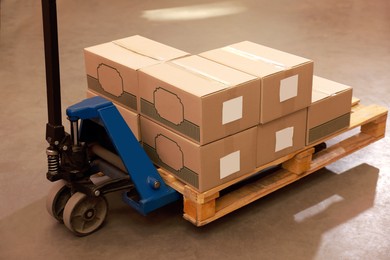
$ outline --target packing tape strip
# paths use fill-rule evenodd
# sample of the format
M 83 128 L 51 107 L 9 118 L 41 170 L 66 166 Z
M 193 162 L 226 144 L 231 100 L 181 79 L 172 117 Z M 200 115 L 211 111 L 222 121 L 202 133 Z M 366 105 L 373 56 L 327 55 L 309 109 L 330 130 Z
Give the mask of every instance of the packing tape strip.
M 244 57 L 249 59 L 263 62 L 274 66 L 278 68 L 286 69 L 289 68 L 288 66 L 284 64 L 267 58 L 260 56 L 241 50 L 235 48 L 230 46 L 225 46 L 227 47 L 223 47 L 222 50 L 235 54 L 239 56 Z
M 140 55 L 149 58 L 151 58 L 158 61 L 165 61 L 166 59 L 160 56 L 153 56 L 149 54 L 148 55 L 139 51 L 129 48 L 126 44 L 122 43 L 119 40 L 111 42 L 119 47 L 123 48 L 127 50 Z
M 194 74 L 199 75 L 208 79 L 211 79 L 218 82 L 223 84 L 227 86 L 231 86 L 232 84 L 229 82 L 214 76 L 207 73 L 198 69 L 188 66 L 185 65 L 177 61 L 174 60 L 170 62 L 184 69 L 193 73 Z

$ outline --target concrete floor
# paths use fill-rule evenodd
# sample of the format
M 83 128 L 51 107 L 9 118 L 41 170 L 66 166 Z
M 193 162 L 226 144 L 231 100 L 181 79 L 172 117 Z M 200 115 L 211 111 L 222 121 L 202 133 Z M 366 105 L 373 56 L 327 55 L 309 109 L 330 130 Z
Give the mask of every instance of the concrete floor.
M 390 251 L 390 154 L 389 129 L 386 138 L 308 177 L 202 228 L 197 228 L 182 218 L 182 206 L 180 202 L 161 209 L 145 217 L 140 215 L 120 201 L 118 193 L 109 196 L 111 210 L 104 228 L 87 237 L 78 238 L 49 216 L 45 208 L 45 197 L 51 185 L 45 178 L 46 169 L 45 142 L 46 105 L 42 33 L 40 1 L 1 0 L 0 79 L 1 100 L 0 105 L 0 259 L 157 259 L 389 259 Z M 138 1 L 118 0 L 110 1 L 87 0 L 83 1 L 58 1 L 63 103 L 64 108 L 82 99 L 86 88 L 82 48 L 135 34 L 142 35 L 195 54 L 207 50 L 243 40 L 249 40 L 314 59 L 316 75 L 354 86 L 354 94 L 365 104 L 375 103 L 389 107 L 390 101 L 390 4 L 388 0 L 354 0 L 250 1 L 179 1 L 175 0 L 157 1 Z

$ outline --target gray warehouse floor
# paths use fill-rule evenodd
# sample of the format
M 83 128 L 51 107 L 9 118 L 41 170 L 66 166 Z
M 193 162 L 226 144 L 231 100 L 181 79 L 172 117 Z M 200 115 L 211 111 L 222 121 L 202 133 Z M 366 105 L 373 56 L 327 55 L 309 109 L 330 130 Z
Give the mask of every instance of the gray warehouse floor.
M 182 206 L 180 202 L 160 209 L 144 217 L 120 201 L 119 194 L 109 195 L 110 211 L 105 226 L 94 234 L 81 238 L 75 236 L 49 216 L 45 208 L 45 197 L 52 183 L 46 180 L 45 127 L 47 114 L 46 106 L 43 43 L 40 1 L 1 0 L 0 65 L 0 88 L 1 92 L 0 111 L 0 259 L 248 259 L 390 259 L 390 126 L 387 131 L 387 137 L 303 179 L 204 227 L 198 228 L 182 218 Z M 85 47 L 137 34 L 159 41 L 194 54 L 244 40 L 252 41 L 315 60 L 315 74 L 355 87 L 354 94 L 364 105 L 373 103 L 389 107 L 390 100 L 390 2 L 386 0 L 356 0 L 250 1 L 174 1 L 131 1 L 125 0 L 103 1 L 94 0 L 78 1 L 62 1 L 58 0 L 63 109 L 85 97 L 86 83 L 82 51 Z

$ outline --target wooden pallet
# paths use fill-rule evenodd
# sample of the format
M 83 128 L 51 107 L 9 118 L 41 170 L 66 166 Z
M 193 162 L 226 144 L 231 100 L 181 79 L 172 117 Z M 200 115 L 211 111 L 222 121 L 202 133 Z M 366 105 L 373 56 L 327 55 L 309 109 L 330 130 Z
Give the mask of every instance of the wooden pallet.
M 197 226 L 201 226 L 209 223 L 287 185 L 296 181 L 374 142 L 384 137 L 387 117 L 387 109 L 383 107 L 376 105 L 365 106 L 360 104 L 358 99 L 354 98 L 352 104 L 352 111 L 350 124 L 349 128 L 317 142 L 301 150 L 257 168 L 256 170 L 234 180 L 202 193 L 182 182 L 165 170 L 159 169 L 161 175 L 167 184 L 183 195 L 184 201 L 184 218 Z M 314 146 L 329 140 L 358 127 L 360 127 L 360 131 L 329 147 L 319 152 L 314 154 Z M 277 165 L 282 165 L 277 171 L 246 183 L 238 188 L 225 192 L 230 188 L 243 180 L 255 175 L 264 170 Z

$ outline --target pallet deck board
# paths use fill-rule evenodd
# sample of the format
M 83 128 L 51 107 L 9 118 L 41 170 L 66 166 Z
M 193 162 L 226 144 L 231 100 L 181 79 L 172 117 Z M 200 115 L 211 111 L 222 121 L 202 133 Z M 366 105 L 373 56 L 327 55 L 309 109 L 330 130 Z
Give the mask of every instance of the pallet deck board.
M 361 149 L 378 140 L 384 137 L 388 110 L 386 108 L 376 105 L 365 106 L 360 104 L 359 99 L 355 98 L 352 101 L 352 110 L 350 123 L 349 127 L 293 153 L 262 166 L 247 174 L 229 182 L 202 193 L 182 182 L 164 169 L 158 169 L 161 175 L 167 184 L 183 195 L 184 201 L 184 218 L 197 226 L 203 226 L 261 198 L 314 172 L 356 151 Z M 264 170 L 277 165 L 282 165 L 281 169 L 247 183 L 222 195 L 221 192 L 230 187 Z M 321 143 L 340 136 L 342 134 L 351 132 L 360 126 L 360 131 L 348 137 L 317 153 L 313 154 L 314 146 Z

